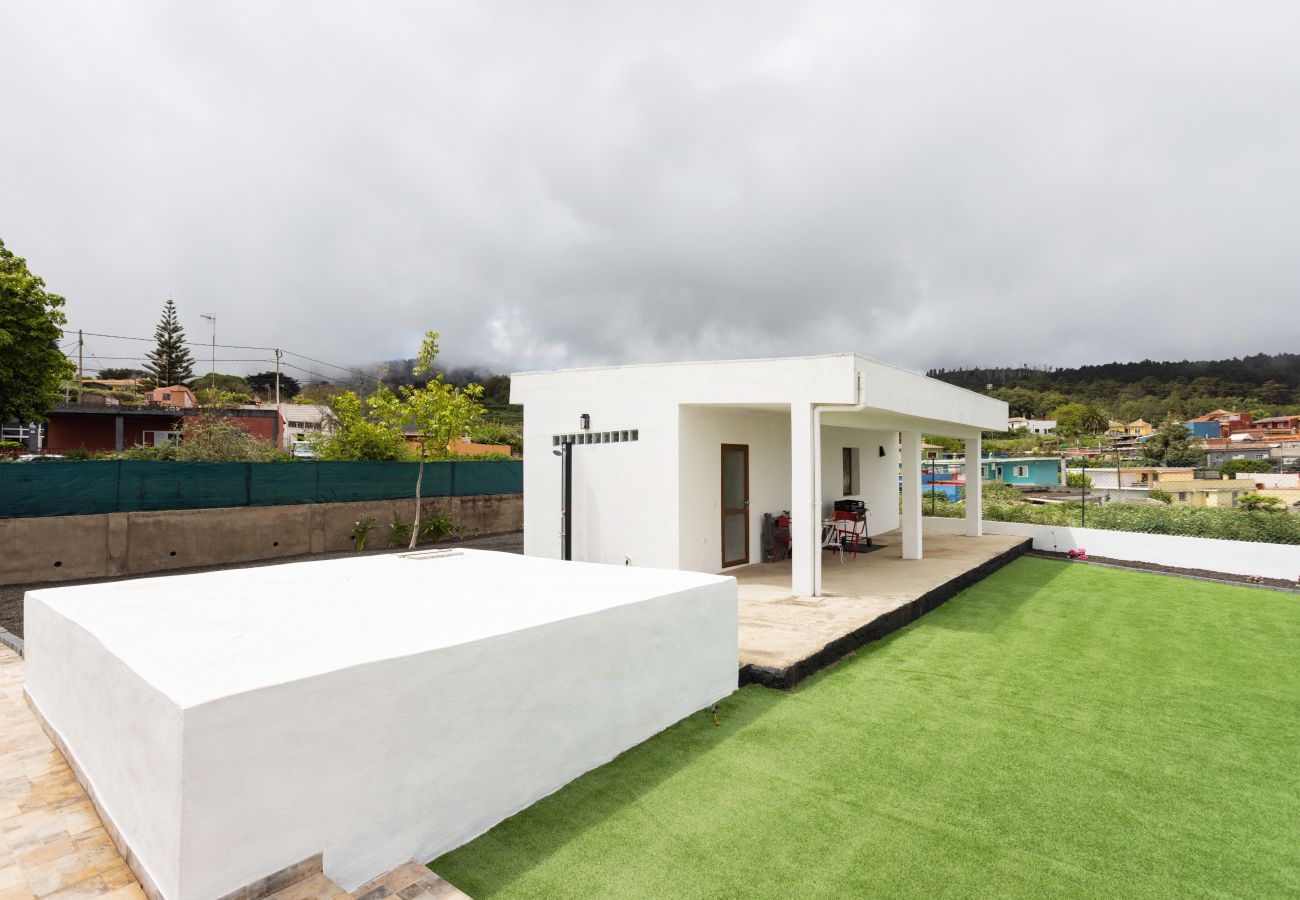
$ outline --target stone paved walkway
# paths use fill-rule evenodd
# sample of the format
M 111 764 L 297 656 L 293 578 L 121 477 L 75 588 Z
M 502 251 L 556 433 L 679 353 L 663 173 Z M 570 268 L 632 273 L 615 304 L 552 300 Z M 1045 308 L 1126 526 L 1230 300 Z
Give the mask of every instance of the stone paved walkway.
M 85 793 L 59 751 L 52 745 L 23 698 L 23 659 L 7 648 L 0 645 L 0 900 L 31 900 L 35 898 L 112 898 L 118 900 L 146 897 L 118 853 Z

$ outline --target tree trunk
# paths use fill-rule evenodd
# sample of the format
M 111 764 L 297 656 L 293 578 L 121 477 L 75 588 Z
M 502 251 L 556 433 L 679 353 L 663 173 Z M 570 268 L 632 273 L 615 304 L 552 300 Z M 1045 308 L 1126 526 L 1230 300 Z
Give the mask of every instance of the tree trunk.
M 420 448 L 420 460 L 415 493 L 415 514 L 408 549 L 413 551 L 416 547 L 419 534 L 421 516 L 421 498 L 422 480 L 426 454 L 425 445 L 421 441 Z

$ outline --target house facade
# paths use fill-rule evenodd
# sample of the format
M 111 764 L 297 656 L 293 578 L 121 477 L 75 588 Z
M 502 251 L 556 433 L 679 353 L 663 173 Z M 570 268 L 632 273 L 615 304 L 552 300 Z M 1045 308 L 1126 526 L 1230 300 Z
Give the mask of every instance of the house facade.
M 66 404 L 58 406 L 49 413 L 46 427 L 46 451 L 53 454 L 63 454 L 83 448 L 91 452 L 119 451 L 138 446 L 156 446 L 171 440 L 185 416 L 212 413 L 235 422 L 242 428 L 283 448 L 281 419 L 274 409 L 250 410 L 243 409 L 206 411 L 194 408 L 156 408 L 133 406 L 107 406 Z
M 978 459 L 981 431 L 1002 429 L 1008 415 L 1005 403 L 854 354 L 811 357 L 627 366 L 513 374 L 510 402 L 524 406 L 525 553 L 537 556 L 715 572 L 762 560 L 762 515 L 790 512 L 792 589 L 796 596 L 820 593 L 822 522 L 831 516 L 836 499 L 860 500 L 866 507 L 869 534 L 899 530 L 904 559 L 921 559 L 922 433 L 964 439 L 970 458 Z M 966 524 L 969 535 L 981 533 L 978 495 Z M 903 478 L 901 513 L 899 498 L 900 464 Z
M 992 458 L 984 460 L 981 466 L 984 480 L 997 481 L 1013 485 L 1053 486 L 1065 484 L 1065 462 L 1062 458 L 1048 457 L 1019 457 L 1017 458 Z
M 1051 434 L 1056 426 L 1056 421 L 1049 419 L 1039 419 L 1020 417 L 1010 417 L 1007 423 L 1007 431 L 1012 431 L 1023 428 L 1035 435 L 1044 435 Z

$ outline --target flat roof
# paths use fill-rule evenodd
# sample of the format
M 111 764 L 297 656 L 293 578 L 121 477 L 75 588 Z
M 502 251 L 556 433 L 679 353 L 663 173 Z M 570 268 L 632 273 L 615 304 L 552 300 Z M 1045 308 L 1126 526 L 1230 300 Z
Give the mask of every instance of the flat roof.
M 35 590 L 26 595 L 82 627 L 141 678 L 185 709 L 228 696 L 369 663 L 457 646 L 733 580 L 730 576 L 559 561 L 484 550 L 456 549 L 345 558 Z

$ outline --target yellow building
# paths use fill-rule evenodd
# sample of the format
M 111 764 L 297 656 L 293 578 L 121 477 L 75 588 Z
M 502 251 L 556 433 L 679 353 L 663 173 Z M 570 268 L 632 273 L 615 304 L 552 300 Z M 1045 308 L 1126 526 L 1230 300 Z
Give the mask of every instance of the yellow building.
M 1220 480 L 1163 478 L 1159 480 L 1157 489 L 1170 494 L 1173 505 L 1201 507 L 1224 508 L 1235 506 L 1241 497 L 1257 492 L 1252 484 L 1228 479 Z

